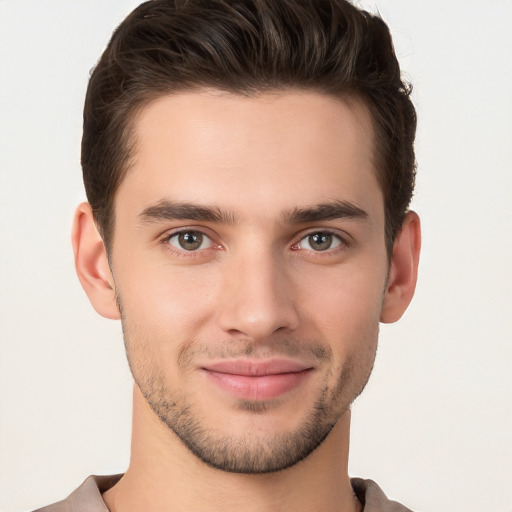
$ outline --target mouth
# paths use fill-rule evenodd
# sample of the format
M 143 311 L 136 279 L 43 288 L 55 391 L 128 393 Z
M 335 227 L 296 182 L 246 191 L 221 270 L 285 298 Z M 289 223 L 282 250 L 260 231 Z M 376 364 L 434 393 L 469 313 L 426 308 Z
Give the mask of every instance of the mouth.
M 266 360 L 262 361 L 240 359 L 223 361 L 209 364 L 200 368 L 209 380 L 220 389 L 234 397 L 252 401 L 264 401 L 277 398 L 299 387 L 312 373 L 313 367 L 293 361 L 281 359 Z

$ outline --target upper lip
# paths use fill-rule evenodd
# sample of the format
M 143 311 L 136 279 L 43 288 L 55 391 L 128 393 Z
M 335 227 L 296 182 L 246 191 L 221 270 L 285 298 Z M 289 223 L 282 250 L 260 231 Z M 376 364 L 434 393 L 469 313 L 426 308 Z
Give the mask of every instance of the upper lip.
M 256 376 L 276 375 L 281 374 L 299 372 L 313 368 L 309 365 L 292 360 L 280 359 L 254 360 L 242 359 L 236 359 L 209 363 L 201 367 L 204 369 L 210 371 L 227 374 L 258 377 Z

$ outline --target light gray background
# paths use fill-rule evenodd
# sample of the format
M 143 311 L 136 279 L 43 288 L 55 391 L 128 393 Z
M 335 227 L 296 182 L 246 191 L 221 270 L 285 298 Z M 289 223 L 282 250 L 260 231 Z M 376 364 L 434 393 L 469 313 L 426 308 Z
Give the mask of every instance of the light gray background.
M 376 369 L 366 391 L 354 407 L 350 474 L 376 479 L 390 496 L 419 511 L 453 512 L 512 511 L 512 99 L 512 2 L 508 0 L 376 0 L 363 5 L 377 7 L 390 26 L 404 71 L 415 83 L 414 99 L 419 115 L 417 154 L 419 165 L 418 186 L 414 206 L 423 220 L 424 246 L 416 298 L 400 324 L 383 327 Z M 0 0 L 0 497 L 0 510 L 20 512 L 63 498 L 88 475 L 122 472 L 129 458 L 131 379 L 125 361 L 119 324 L 96 316 L 75 278 L 69 234 L 74 206 L 84 198 L 79 163 L 82 105 L 88 75 L 114 27 L 139 2 L 134 0 Z

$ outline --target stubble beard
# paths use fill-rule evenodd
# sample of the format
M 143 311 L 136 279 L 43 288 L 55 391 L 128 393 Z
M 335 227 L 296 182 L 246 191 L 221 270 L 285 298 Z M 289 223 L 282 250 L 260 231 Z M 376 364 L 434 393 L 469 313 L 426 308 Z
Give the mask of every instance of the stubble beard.
M 249 431 L 242 438 L 223 434 L 206 427 L 193 411 L 191 405 L 184 400 L 169 401 L 167 395 L 138 383 L 140 389 L 154 412 L 161 420 L 199 460 L 213 468 L 231 473 L 254 474 L 270 473 L 282 470 L 294 465 L 309 455 L 321 444 L 335 424 L 331 421 L 322 399 L 318 402 L 301 426 L 291 433 L 270 434 L 255 440 L 253 432 Z M 241 402 L 238 407 L 251 414 L 264 414 L 271 405 L 261 402 Z
M 372 371 L 376 353 L 378 333 L 378 321 L 375 328 L 369 328 L 362 344 L 362 351 L 346 360 L 339 372 L 335 386 L 325 385 L 317 394 L 317 399 L 301 423 L 293 432 L 277 433 L 255 441 L 251 431 L 243 437 L 222 434 L 206 427 L 194 410 L 192 401 L 185 396 L 168 388 L 164 372 L 157 362 L 151 341 L 143 336 L 137 336 L 128 328 L 120 297 L 116 297 L 121 316 L 125 348 L 130 369 L 136 384 L 155 414 L 181 441 L 197 458 L 210 467 L 231 473 L 254 474 L 270 473 L 286 469 L 298 463 L 307 457 L 321 445 L 337 422 L 347 411 L 366 386 Z M 286 355 L 296 355 L 302 350 L 314 355 L 319 359 L 332 360 L 332 350 L 314 342 L 308 342 L 307 349 L 301 340 L 290 339 L 277 342 Z M 254 415 L 264 414 L 274 406 L 273 402 L 260 402 L 239 400 L 238 408 Z M 181 351 L 178 364 L 186 365 L 193 356 L 193 342 L 188 342 Z M 231 356 L 250 356 L 254 350 L 254 345 L 245 341 Z M 208 345 L 203 344 L 199 352 L 209 352 Z M 135 345 L 132 338 L 137 339 Z

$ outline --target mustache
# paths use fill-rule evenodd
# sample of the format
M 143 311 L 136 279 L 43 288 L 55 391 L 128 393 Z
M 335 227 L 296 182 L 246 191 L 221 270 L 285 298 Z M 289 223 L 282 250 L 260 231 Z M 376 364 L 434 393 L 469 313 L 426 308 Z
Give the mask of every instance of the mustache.
M 186 367 L 199 358 L 204 359 L 235 359 L 243 357 L 251 357 L 255 359 L 266 359 L 274 357 L 283 357 L 304 359 L 308 361 L 324 362 L 332 359 L 332 349 L 328 346 L 322 344 L 316 340 L 305 340 L 294 337 L 285 337 L 264 341 L 255 341 L 248 339 L 232 339 L 220 342 L 215 342 L 192 340 L 185 343 L 178 353 L 178 367 Z

